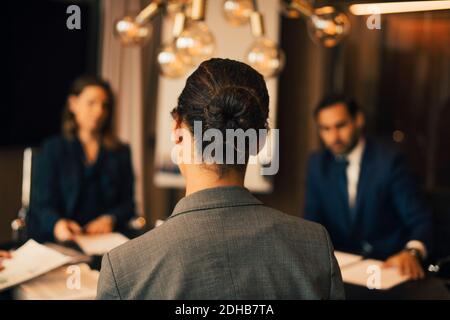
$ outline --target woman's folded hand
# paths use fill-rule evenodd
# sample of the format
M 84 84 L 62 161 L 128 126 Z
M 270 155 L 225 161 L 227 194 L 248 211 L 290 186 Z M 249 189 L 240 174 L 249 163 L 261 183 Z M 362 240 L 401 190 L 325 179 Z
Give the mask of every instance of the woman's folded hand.
M 109 233 L 113 231 L 114 224 L 114 220 L 112 216 L 108 215 L 102 215 L 89 223 L 86 225 L 85 230 L 87 234 L 100 234 Z
M 11 254 L 7 251 L 4 251 L 0 250 L 0 271 L 4 269 L 4 267 L 2 265 L 2 260 L 5 259 L 11 258 Z
M 72 220 L 66 219 L 61 219 L 55 224 L 54 231 L 54 235 L 55 239 L 62 242 L 67 241 L 73 241 L 75 236 L 75 235 L 79 234 L 83 231 L 82 230 L 78 223 Z

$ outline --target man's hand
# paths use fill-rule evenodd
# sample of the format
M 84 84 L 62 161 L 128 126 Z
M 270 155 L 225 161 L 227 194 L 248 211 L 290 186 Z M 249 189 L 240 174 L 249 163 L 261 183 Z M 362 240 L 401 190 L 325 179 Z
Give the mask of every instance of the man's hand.
M 54 235 L 55 239 L 62 242 L 67 241 L 73 241 L 75 235 L 80 234 L 82 230 L 78 223 L 72 220 L 64 219 L 59 219 L 55 225 L 54 230 Z
M 11 254 L 7 251 L 4 251 L 0 250 L 0 271 L 4 269 L 4 267 L 2 265 L 2 260 L 5 259 L 11 258 Z
M 114 220 L 112 216 L 108 215 L 104 215 L 97 218 L 86 225 L 85 230 L 87 234 L 100 234 L 109 233 L 113 231 L 114 224 Z
M 402 275 L 406 275 L 415 280 L 424 278 L 425 274 L 418 260 L 414 255 L 407 251 L 401 251 L 401 252 L 388 258 L 383 265 L 383 267 L 397 267 Z

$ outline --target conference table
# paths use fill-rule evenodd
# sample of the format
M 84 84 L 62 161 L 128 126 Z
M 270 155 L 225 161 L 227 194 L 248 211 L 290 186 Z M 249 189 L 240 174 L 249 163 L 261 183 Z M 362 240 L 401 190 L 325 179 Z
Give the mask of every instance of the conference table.
M 439 277 L 433 274 L 428 274 L 424 279 L 415 281 L 411 280 L 403 283 L 387 290 L 381 290 L 371 289 L 361 286 L 344 283 L 347 300 L 408 300 L 412 299 L 427 300 L 450 300 L 450 279 Z M 96 270 L 100 270 L 102 256 L 92 256 L 89 263 L 90 268 Z M 129 238 L 136 237 L 149 230 L 128 230 L 121 232 Z M 13 298 L 13 293 L 11 289 L 0 293 L 0 300 L 9 300 Z M 10 243 L 0 244 L 0 249 L 5 250 L 10 250 L 16 248 L 18 244 Z M 69 244 L 70 249 L 81 250 L 74 244 Z
M 116 231 L 131 239 L 135 238 L 141 235 L 150 230 L 148 227 L 145 227 L 141 229 L 135 229 L 127 228 Z M 87 258 L 90 258 L 86 262 L 91 269 L 100 271 L 101 267 L 102 256 L 98 255 L 94 255 Z M 24 243 L 10 242 L 0 243 L 0 250 L 12 250 L 16 249 Z M 71 251 L 76 251 L 80 253 L 80 255 L 84 255 L 80 247 L 74 242 L 67 242 L 63 244 L 58 244 L 58 246 L 62 246 L 66 248 Z M 0 300 L 12 300 L 14 295 L 13 292 L 14 289 L 11 289 L 0 292 Z
M 398 285 L 388 290 L 372 290 L 365 287 L 344 283 L 347 300 L 450 300 L 450 279 L 445 279 L 434 276 L 428 276 L 421 280 L 409 281 Z

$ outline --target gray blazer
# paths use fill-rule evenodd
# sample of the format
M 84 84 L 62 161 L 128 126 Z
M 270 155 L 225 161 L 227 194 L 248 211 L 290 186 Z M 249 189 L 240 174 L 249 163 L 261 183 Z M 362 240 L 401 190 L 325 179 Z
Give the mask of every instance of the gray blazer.
M 243 187 L 221 187 L 199 191 L 180 200 L 169 218 L 165 223 L 140 237 L 130 241 L 106 254 L 103 258 L 97 294 L 97 299 L 344 299 L 344 291 L 340 271 L 333 253 L 333 248 L 325 228 L 318 224 L 285 214 L 265 206 Z

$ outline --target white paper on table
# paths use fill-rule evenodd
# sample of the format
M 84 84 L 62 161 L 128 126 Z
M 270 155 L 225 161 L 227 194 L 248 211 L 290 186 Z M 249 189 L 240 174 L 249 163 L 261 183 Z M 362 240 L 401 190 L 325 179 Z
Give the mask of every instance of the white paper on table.
M 22 246 L 12 253 L 12 258 L 10 259 L 3 260 L 4 270 L 0 272 L 0 291 L 14 286 L 37 277 L 70 262 L 71 258 L 45 246 L 38 243 L 31 239 Z
M 371 288 L 385 290 L 395 286 L 408 280 L 410 277 L 401 275 L 398 269 L 394 267 L 386 268 L 382 268 L 383 261 L 368 259 L 368 260 L 364 260 L 348 266 L 341 269 L 342 277 L 344 282 Z M 377 279 L 380 279 L 379 283 L 377 283 Z
M 46 274 L 18 286 L 14 291 L 14 298 L 20 300 L 93 300 L 96 296 L 99 272 L 91 269 L 87 264 L 83 264 L 72 265 L 68 267 L 60 267 Z M 80 277 L 75 280 L 74 277 Z
M 339 266 L 342 270 L 342 268 L 355 263 L 359 261 L 363 260 L 363 257 L 359 255 L 352 254 L 335 250 L 334 253 L 338 263 Z
M 75 237 L 75 241 L 78 245 L 83 251 L 85 253 L 89 255 L 102 255 L 119 246 L 128 241 L 129 239 L 123 235 L 119 233 L 107 233 L 109 234 L 91 235 L 79 235 Z
M 92 262 L 93 258 L 90 256 L 83 253 L 78 250 L 65 246 L 60 244 L 47 242 L 48 243 L 44 243 L 45 246 L 58 252 L 71 258 L 70 264 L 79 264 L 84 263 L 88 264 Z

